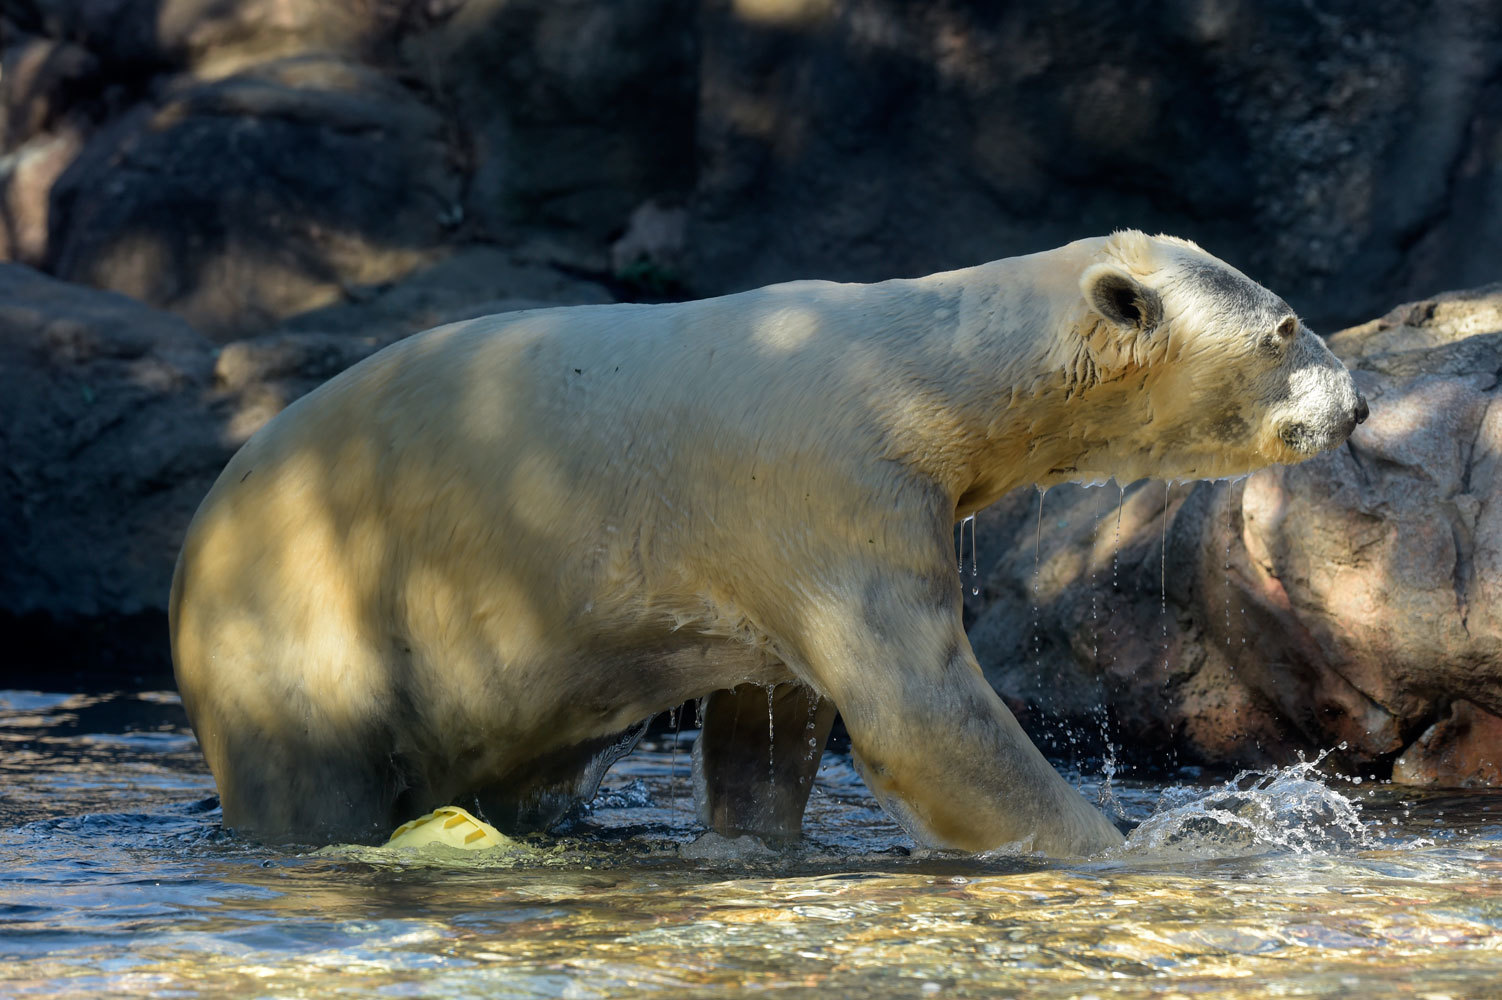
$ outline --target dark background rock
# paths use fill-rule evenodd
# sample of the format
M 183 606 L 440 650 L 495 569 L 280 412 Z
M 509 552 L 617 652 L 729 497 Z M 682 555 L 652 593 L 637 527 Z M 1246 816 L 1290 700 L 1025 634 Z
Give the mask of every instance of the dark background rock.
M 217 75 L 252 62 L 315 51 L 374 61 L 390 54 L 400 29 L 422 24 L 426 12 L 446 6 L 433 0 L 356 0 L 346 3 L 329 3 L 324 0 L 8 0 L 4 14 L 17 29 L 78 44 L 97 55 L 112 77 L 122 79 L 181 69 Z
M 8 668 L 42 677 L 83 669 L 105 673 L 160 672 L 166 590 L 184 525 L 230 451 L 198 414 L 195 396 L 210 384 L 213 347 L 178 318 L 114 294 L 96 292 L 59 282 L 17 265 L 0 265 L 0 453 L 5 456 L 0 480 L 0 626 Z
M 394 82 L 367 68 L 321 56 L 299 56 L 267 63 L 211 83 L 182 82 L 151 107 L 140 107 L 96 134 L 52 188 L 50 268 L 59 277 L 129 294 L 151 304 L 172 309 L 220 340 L 261 330 L 285 317 L 341 299 L 349 286 L 387 282 L 430 260 L 442 241 L 445 218 L 455 210 L 459 182 L 446 153 L 440 117 Z
M 124 296 L 66 283 L 20 265 L 0 264 L 0 517 L 0 636 L 6 645 L 0 673 L 47 686 L 90 678 L 171 681 L 165 610 L 176 554 L 191 516 L 230 456 L 253 432 L 293 400 L 387 344 L 422 328 L 468 316 L 547 304 L 601 301 L 600 287 L 543 268 L 513 265 L 500 250 L 475 248 L 439 262 L 396 288 L 373 292 L 366 300 L 308 312 L 282 328 L 218 346 L 179 317 Z M 520 299 L 523 290 L 545 299 Z
M 1090 0 L 914 4 L 885 0 L 375 0 L 333 5 L 303 0 L 17 0 L 2 12 L 5 127 L 0 143 L 0 203 L 19 219 L 4 252 L 68 278 L 131 293 L 181 312 L 218 338 L 267 330 L 284 318 L 424 266 L 435 250 L 485 241 L 523 260 L 609 281 L 621 267 L 610 251 L 646 204 L 683 210 L 683 244 L 667 277 L 635 263 L 617 295 L 707 295 L 800 276 L 866 280 L 972 264 L 1126 226 L 1185 234 L 1280 291 L 1319 328 L 1353 323 L 1403 300 L 1495 279 L 1502 252 L 1502 8 L 1488 0 L 1335 0 L 1180 0 L 1136 7 Z
M 606 273 L 609 245 L 638 205 L 655 196 L 683 196 L 692 191 L 696 177 L 695 117 L 699 70 L 697 4 L 694 0 L 636 0 L 627 4 L 587 0 L 466 0 L 448 3 L 449 15 L 404 37 L 400 50 L 405 69 L 434 95 L 454 121 L 468 160 L 465 218 L 480 235 L 521 246 L 532 257 Z
M 699 121 L 701 168 L 694 211 L 695 288 L 715 291 L 803 275 L 866 280 L 877 274 L 926 272 L 1037 249 L 1126 225 L 1190 236 L 1278 290 L 1318 325 L 1349 323 L 1388 307 L 1393 299 L 1493 279 L 1501 229 L 1480 210 L 1498 191 L 1496 127 L 1499 8 L 1491 4 L 1177 2 L 1149 5 L 1035 1 L 1016 4 L 828 4 L 813 23 L 748 25 L 734 4 L 706 10 Z

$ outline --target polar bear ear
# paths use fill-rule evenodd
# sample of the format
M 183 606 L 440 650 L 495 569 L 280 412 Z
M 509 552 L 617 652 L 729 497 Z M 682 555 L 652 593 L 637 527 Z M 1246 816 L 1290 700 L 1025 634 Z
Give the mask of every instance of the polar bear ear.
M 1162 319 L 1162 302 L 1157 292 L 1141 283 L 1122 270 L 1110 264 L 1100 263 L 1087 268 L 1081 278 L 1080 287 L 1086 301 L 1093 310 L 1111 322 L 1123 328 L 1149 333 L 1157 327 Z

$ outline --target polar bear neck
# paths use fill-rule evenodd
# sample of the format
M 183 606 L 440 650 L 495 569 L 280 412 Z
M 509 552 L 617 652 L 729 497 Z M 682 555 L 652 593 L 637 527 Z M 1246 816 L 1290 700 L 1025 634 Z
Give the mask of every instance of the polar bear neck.
M 1044 253 L 1003 260 L 908 281 L 882 283 L 905 302 L 920 301 L 929 311 L 930 323 L 908 336 L 922 336 L 923 370 L 908 379 L 921 385 L 923 420 L 903 416 L 915 408 L 911 398 L 893 397 L 902 404 L 887 416 L 892 435 L 904 457 L 946 488 L 956 504 L 956 517 L 965 517 L 1019 486 L 1139 475 L 1151 458 L 1140 450 L 1133 431 L 1152 423 L 1151 385 L 1155 367 L 1172 353 L 1167 332 L 1149 347 L 1124 336 L 1089 310 L 1078 292 L 1078 274 L 1102 254 L 1105 240 L 1093 238 Z

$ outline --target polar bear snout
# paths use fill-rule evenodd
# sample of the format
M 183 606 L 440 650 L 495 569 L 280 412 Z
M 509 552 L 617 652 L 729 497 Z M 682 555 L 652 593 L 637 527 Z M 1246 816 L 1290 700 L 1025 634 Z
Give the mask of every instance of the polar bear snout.
M 1301 461 L 1342 444 L 1369 415 L 1368 401 L 1358 390 L 1352 374 L 1321 339 L 1305 328 L 1290 347 L 1277 394 L 1280 400 L 1271 409 L 1267 426 L 1290 455 L 1282 461 Z
M 1353 379 L 1344 366 L 1335 361 L 1331 368 L 1306 370 L 1293 380 L 1295 390 L 1291 395 L 1290 406 L 1274 418 L 1273 431 L 1281 444 L 1301 460 L 1342 444 L 1369 415 L 1367 400 L 1355 388 Z
M 1365 421 L 1369 415 L 1369 409 L 1365 398 L 1358 391 L 1355 405 L 1352 409 L 1341 437 L 1343 439 L 1348 438 L 1354 431 L 1357 425 Z

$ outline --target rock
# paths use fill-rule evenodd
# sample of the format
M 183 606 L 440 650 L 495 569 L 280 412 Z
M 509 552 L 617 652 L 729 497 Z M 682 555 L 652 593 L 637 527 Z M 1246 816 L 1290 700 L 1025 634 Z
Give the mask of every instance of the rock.
M 412 74 L 445 99 L 465 133 L 474 158 L 465 212 L 482 233 L 530 245 L 534 258 L 601 273 L 608 270 L 607 248 L 639 204 L 659 195 L 682 198 L 692 189 L 695 174 L 694 107 L 698 86 L 697 5 L 693 0 L 649 0 L 628 4 L 575 0 L 467 0 L 449 5 L 450 14 L 404 37 L 401 54 Z
M 388 283 L 434 257 L 458 194 L 458 178 L 449 165 L 441 120 L 401 86 L 366 68 L 324 57 L 281 59 L 212 83 L 183 82 L 155 105 L 142 105 L 93 137 L 52 188 L 50 270 L 61 278 L 120 292 L 177 312 L 210 336 L 226 340 L 267 329 L 282 318 L 340 300 L 349 286 Z
M 125 75 L 188 67 L 200 76 L 217 75 L 258 61 L 313 52 L 337 54 L 358 59 L 376 59 L 390 50 L 399 29 L 424 19 L 424 8 L 441 7 L 442 3 L 383 2 L 333 5 L 322 0 L 150 0 L 21 0 L 15 15 L 23 25 L 49 37 L 71 39 L 98 56 L 114 73 Z
M 31 681 L 76 670 L 126 676 L 163 671 L 163 613 L 175 552 L 188 519 L 232 448 L 216 424 L 206 423 L 199 395 L 211 378 L 213 346 L 179 319 L 121 296 L 65 285 L 20 265 L 0 265 L 0 452 L 5 455 L 0 501 L 0 629 L 6 636 L 6 665 L 13 671 L 33 670 Z
M 86 50 L 68 42 L 32 36 L 24 36 L 0 51 L 0 77 L 5 83 L 0 102 L 0 149 L 14 149 L 41 133 L 54 129 L 73 108 L 102 87 L 98 60 Z
M 46 261 L 49 224 L 50 192 L 55 182 L 80 153 L 93 116 L 103 110 L 96 106 L 106 85 L 96 58 L 80 46 L 61 40 L 17 33 L 9 37 L 0 23 L 0 40 L 5 40 L 0 55 L 0 185 L 0 258 L 41 266 Z
M 1424 746 L 1450 746 L 1463 724 L 1489 734 L 1479 714 L 1443 720 L 1462 699 L 1481 713 L 1502 714 L 1502 510 L 1496 509 L 1502 448 L 1502 291 L 1502 285 L 1428 299 L 1332 337 L 1331 345 L 1351 367 L 1372 411 L 1345 446 L 1299 466 L 1268 468 L 1234 484 L 1138 484 L 1126 492 L 1116 557 L 1113 491 L 1050 490 L 1034 574 L 1035 497 L 1016 498 L 980 523 L 983 546 L 1000 550 L 987 575 L 987 601 L 976 606 L 972 638 L 993 685 L 1015 699 L 1031 726 L 1066 743 L 1071 736 L 1099 744 L 1103 720 L 1145 760 L 1161 764 L 1174 752 L 1186 760 L 1253 766 L 1290 762 L 1295 755 L 1340 746 L 1332 762 L 1357 773 L 1383 773 L 1403 754 L 1399 777 L 1473 781 L 1477 769 L 1466 764 L 1420 765 L 1442 751 L 1403 749 L 1434 727 Z M 1023 616 L 1033 586 L 1038 589 L 1036 620 Z M 1478 735 L 1460 757 L 1475 760 Z
M 1402 784 L 1454 787 L 1502 787 L 1502 718 L 1462 699 L 1451 704 L 1449 713 L 1429 728 L 1393 763 L 1393 780 Z
M 1502 6 L 1470 0 L 1430 8 L 1389 2 L 1314 7 L 1299 0 L 1243 4 L 1188 0 L 1138 7 L 1081 0 L 917 5 L 890 0 L 856 3 L 743 0 L 702 10 L 698 126 L 700 171 L 692 207 L 690 282 L 697 292 L 712 293 L 794 278 L 864 280 L 964 266 L 1129 226 L 1191 237 L 1284 295 L 1319 328 L 1370 316 L 1397 299 L 1491 279 L 1502 248 L 1501 143 Z
M 632 212 L 625 233 L 611 247 L 611 270 L 615 280 L 637 288 L 644 294 L 661 296 L 676 290 L 681 285 L 685 271 L 688 212 L 680 206 L 664 206 L 650 199 Z
M 5 669 L 34 683 L 71 673 L 102 675 L 119 684 L 134 675 L 164 678 L 169 671 L 164 613 L 176 554 L 189 519 L 219 471 L 244 438 L 289 400 L 364 354 L 355 339 L 343 337 L 322 356 L 316 342 L 296 344 L 296 354 L 271 363 L 272 346 L 238 345 L 223 355 L 181 319 L 118 295 L 65 284 L 18 265 L 0 265 L 0 450 L 6 462 L 0 477 L 0 599 L 0 633 L 6 637 Z
M 0 159 L 0 260 L 10 260 L 41 267 L 46 262 L 50 224 L 50 193 L 57 180 L 74 161 L 84 146 L 83 134 L 77 129 L 68 125 L 58 133 L 36 135 Z
M 1141 9 L 1093 0 L 918 5 L 890 0 L 640 0 L 398 0 L 336 5 L 314 0 L 22 0 L 5 6 L 7 106 L 0 156 L 66 123 L 89 143 L 40 207 L 57 161 L 26 179 L 29 236 L 0 249 L 55 271 L 172 306 L 214 337 L 265 331 L 288 314 L 337 301 L 344 286 L 378 284 L 422 263 L 435 244 L 479 239 L 607 282 L 624 271 L 623 294 L 715 294 L 791 278 L 878 279 L 972 264 L 1126 226 L 1189 235 L 1288 297 L 1317 328 L 1341 324 L 1442 287 L 1490 280 L 1502 237 L 1502 5 L 1456 0 L 1440 5 L 1175 0 Z M 639 242 L 643 204 L 683 206 L 673 268 L 614 260 Z M 345 89 L 285 69 L 313 64 L 344 67 L 363 82 Z M 271 82 L 282 91 L 274 107 L 245 96 Z M 365 95 L 353 120 L 332 105 Z

